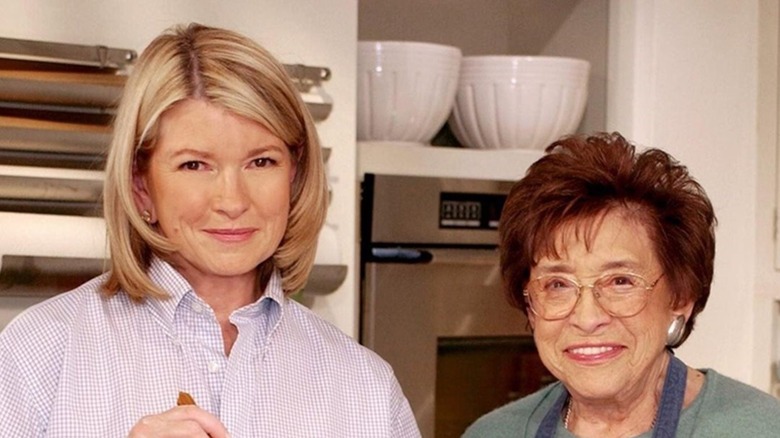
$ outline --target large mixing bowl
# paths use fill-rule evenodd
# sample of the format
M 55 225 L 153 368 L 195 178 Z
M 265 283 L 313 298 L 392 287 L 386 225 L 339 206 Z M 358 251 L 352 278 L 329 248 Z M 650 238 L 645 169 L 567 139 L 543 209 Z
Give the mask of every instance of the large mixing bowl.
M 485 149 L 542 149 L 562 136 L 574 133 L 582 118 L 586 104 L 590 64 L 585 60 L 557 57 L 521 56 L 475 56 L 463 58 L 455 104 L 449 119 L 449 125 L 455 136 L 464 146 Z
M 461 50 L 455 47 L 429 43 L 390 41 L 363 41 L 358 43 L 357 136 L 359 141 L 396 141 L 428 143 L 445 123 L 451 111 L 455 96 L 461 59 Z

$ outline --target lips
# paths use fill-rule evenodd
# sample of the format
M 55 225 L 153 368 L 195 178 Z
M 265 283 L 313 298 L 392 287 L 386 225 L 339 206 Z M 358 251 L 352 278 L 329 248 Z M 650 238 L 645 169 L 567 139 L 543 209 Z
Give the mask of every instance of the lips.
M 613 344 L 605 345 L 593 345 L 573 346 L 566 349 L 565 353 L 572 359 L 579 362 L 602 362 L 613 358 L 621 354 L 624 349 L 623 346 Z
M 218 240 L 224 242 L 243 242 L 250 239 L 256 230 L 252 228 L 238 228 L 236 229 L 209 229 L 203 230 L 208 234 Z
M 610 351 L 616 347 L 608 346 L 599 346 L 597 347 L 582 347 L 570 349 L 569 350 L 572 354 L 589 355 L 594 355 L 603 354 Z

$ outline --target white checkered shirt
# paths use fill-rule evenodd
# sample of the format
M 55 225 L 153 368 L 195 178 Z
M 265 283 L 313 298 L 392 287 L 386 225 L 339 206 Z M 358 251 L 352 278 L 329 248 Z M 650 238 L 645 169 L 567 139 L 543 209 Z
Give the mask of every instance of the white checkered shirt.
M 141 417 L 171 409 L 175 404 L 179 390 L 191 394 L 199 406 L 219 417 L 233 438 L 252 437 L 415 437 L 421 436 L 407 401 L 388 363 L 297 303 L 284 297 L 279 276 L 274 274 L 261 300 L 235 311 L 229 318 L 240 332 L 229 356 L 225 355 L 220 328 L 210 307 L 193 292 L 189 284 L 168 264 L 156 259 L 150 268 L 150 277 L 171 294 L 172 299 L 134 303 L 122 292 L 109 299 L 101 298 L 98 289 L 104 278 L 99 277 L 72 291 L 55 297 L 24 312 L 0 333 L 0 437 L 124 437 Z

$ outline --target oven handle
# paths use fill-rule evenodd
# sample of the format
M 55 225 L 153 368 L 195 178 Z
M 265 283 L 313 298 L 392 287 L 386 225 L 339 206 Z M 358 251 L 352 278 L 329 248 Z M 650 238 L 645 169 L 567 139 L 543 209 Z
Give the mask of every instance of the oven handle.
M 416 249 L 402 248 L 372 248 L 369 256 L 367 262 L 380 263 L 394 263 L 417 264 L 421 264 L 430 263 L 433 259 L 432 255 L 429 251 Z

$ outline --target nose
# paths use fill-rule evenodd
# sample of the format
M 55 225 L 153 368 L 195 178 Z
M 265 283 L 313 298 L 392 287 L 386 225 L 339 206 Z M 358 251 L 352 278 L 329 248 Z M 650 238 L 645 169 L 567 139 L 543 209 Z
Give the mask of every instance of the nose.
M 612 316 L 607 313 L 598 301 L 592 286 L 583 286 L 580 290 L 580 294 L 573 310 L 569 317 L 569 322 L 584 332 L 589 333 L 593 332 L 603 325 L 611 321 Z
M 249 204 L 247 183 L 239 170 L 228 169 L 221 173 L 214 188 L 213 205 L 214 210 L 231 218 L 237 218 L 248 209 Z

